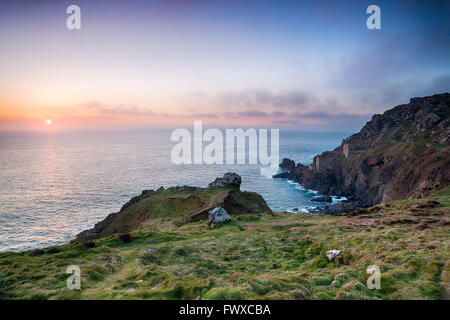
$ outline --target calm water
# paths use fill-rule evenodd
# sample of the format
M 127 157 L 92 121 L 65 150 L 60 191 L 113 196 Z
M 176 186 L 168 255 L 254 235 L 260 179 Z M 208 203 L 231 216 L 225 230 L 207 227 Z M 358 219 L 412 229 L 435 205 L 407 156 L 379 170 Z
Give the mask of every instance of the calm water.
M 190 185 L 205 186 L 215 178 L 228 171 L 238 172 L 243 178 L 241 189 L 259 192 L 265 198 L 272 210 L 284 210 L 301 209 L 313 205 L 309 200 L 314 194 L 289 181 L 260 175 L 259 167 L 255 165 L 175 165 L 171 163 L 170 152 L 175 143 L 170 141 L 171 130 L 151 130 L 147 131 L 83 132 L 0 133 L 0 251 L 16 251 L 65 243 L 74 238 L 77 233 L 91 227 L 108 214 L 119 210 L 123 203 L 143 190 L 186 184 Z M 350 133 L 307 133 L 280 130 L 280 159 L 287 157 L 305 164 L 311 163 L 313 156 L 323 151 L 333 149 Z

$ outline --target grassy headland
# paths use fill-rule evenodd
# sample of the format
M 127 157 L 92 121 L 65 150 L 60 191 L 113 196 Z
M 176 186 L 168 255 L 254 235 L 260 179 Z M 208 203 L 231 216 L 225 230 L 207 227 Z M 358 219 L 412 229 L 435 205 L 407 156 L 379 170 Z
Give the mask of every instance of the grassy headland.
M 281 213 L 250 213 L 233 216 L 233 220 L 210 230 L 204 218 L 191 222 L 183 221 L 178 214 L 157 214 L 146 216 L 145 221 L 128 230 L 134 239 L 131 243 L 123 243 L 116 232 L 95 240 L 95 247 L 89 248 L 83 242 L 75 241 L 44 253 L 29 251 L 17 253 L 0 253 L 0 299 L 442 299 L 450 297 L 450 253 L 449 249 L 450 201 L 450 188 L 448 187 L 425 199 L 405 200 L 382 204 L 368 209 L 358 210 L 351 215 L 341 216 Z M 189 198 L 187 211 L 191 210 L 192 196 L 223 199 L 225 188 L 214 188 L 206 194 L 170 190 L 158 191 L 157 197 L 162 201 L 176 197 Z M 367 267 L 375 264 L 381 268 L 381 289 L 370 290 L 366 287 Z M 81 270 L 81 290 L 69 290 L 66 286 L 68 265 L 78 265 Z M 344 252 L 332 262 L 328 262 L 325 253 L 333 248 Z M 182 201 L 176 202 L 170 213 L 185 212 Z

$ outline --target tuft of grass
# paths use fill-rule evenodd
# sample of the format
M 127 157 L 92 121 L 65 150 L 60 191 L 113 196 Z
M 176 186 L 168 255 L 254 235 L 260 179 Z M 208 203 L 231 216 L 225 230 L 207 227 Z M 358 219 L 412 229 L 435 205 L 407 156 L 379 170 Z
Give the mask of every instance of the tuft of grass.
M 248 299 L 252 296 L 251 295 L 248 290 L 248 289 L 237 287 L 233 287 L 229 286 L 231 287 L 219 287 L 213 288 L 207 292 L 204 296 L 205 299 L 216 300 L 241 300 Z

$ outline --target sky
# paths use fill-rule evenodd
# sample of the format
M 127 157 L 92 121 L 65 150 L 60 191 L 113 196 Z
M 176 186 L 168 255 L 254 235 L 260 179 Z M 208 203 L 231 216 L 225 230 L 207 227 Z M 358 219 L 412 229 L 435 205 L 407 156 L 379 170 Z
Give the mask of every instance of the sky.
M 194 120 L 201 120 L 206 126 L 227 127 L 270 127 L 328 131 L 356 131 L 375 113 L 380 113 L 399 104 L 408 103 L 410 98 L 450 91 L 450 1 L 249 1 L 100 1 L 33 1 L 0 1 L 0 129 L 84 129 L 139 128 L 192 126 Z M 66 29 L 66 8 L 74 3 L 81 8 L 81 30 Z M 381 30 L 368 30 L 366 8 L 373 3 L 381 8 Z M 49 119 L 53 120 L 51 126 L 44 122 Z

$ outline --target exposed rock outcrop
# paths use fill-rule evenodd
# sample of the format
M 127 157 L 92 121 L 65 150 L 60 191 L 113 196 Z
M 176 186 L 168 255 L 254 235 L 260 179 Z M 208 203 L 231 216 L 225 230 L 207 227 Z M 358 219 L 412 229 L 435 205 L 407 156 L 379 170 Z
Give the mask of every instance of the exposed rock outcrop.
M 321 196 L 314 197 L 309 201 L 316 202 L 332 202 L 332 200 L 331 196 L 328 196 L 325 195 Z
M 353 201 L 347 201 L 348 210 L 356 205 L 365 207 L 393 200 L 424 197 L 449 185 L 450 175 L 450 120 L 450 93 L 445 93 L 421 98 L 412 98 L 408 104 L 400 105 L 383 113 L 375 115 L 359 132 L 343 140 L 341 145 L 332 151 L 328 151 L 314 157 L 313 163 L 308 166 L 299 164 L 288 173 L 274 176 L 288 178 L 299 183 L 305 188 L 315 190 L 324 195 L 353 196 Z M 284 169 L 288 161 L 283 159 L 282 168 Z
M 357 208 L 362 207 L 359 201 L 358 201 L 346 200 L 348 201 L 343 201 L 336 203 L 338 204 L 324 206 L 324 207 L 320 209 L 321 214 L 322 213 L 329 214 L 345 214 L 350 213 L 357 209 Z
M 294 169 L 295 167 L 295 163 L 294 161 L 287 158 L 283 158 L 282 163 L 278 166 L 280 166 L 280 168 L 290 171 Z
M 103 220 L 97 223 L 92 229 L 86 230 L 77 235 L 77 240 L 83 242 L 107 236 L 112 234 L 130 232 L 148 224 L 153 226 L 152 219 L 171 219 L 184 223 L 208 219 L 210 210 L 219 207 L 223 208 L 230 215 L 271 213 L 270 209 L 262 196 L 256 193 L 240 191 L 241 177 L 234 173 L 226 173 L 223 178 L 218 178 L 206 188 L 187 186 L 180 186 L 160 189 L 156 191 L 146 190 L 123 205 L 120 211 L 109 215 Z
M 208 185 L 208 188 L 221 187 L 234 187 L 239 189 L 241 184 L 241 178 L 238 174 L 229 172 L 227 174 L 226 172 L 222 178 L 216 178 L 213 182 Z

